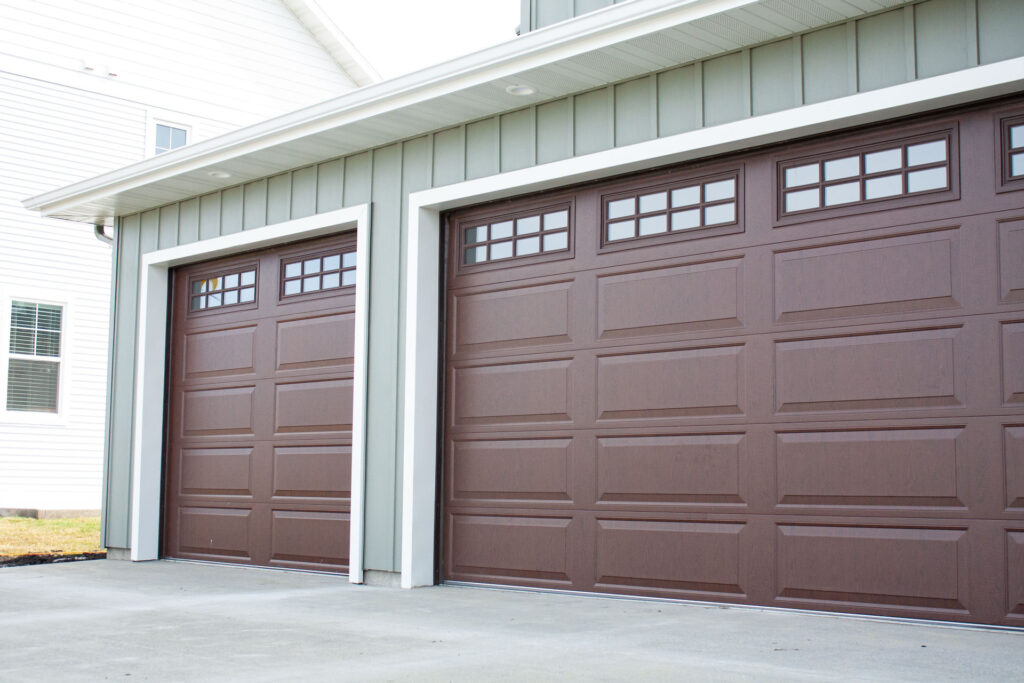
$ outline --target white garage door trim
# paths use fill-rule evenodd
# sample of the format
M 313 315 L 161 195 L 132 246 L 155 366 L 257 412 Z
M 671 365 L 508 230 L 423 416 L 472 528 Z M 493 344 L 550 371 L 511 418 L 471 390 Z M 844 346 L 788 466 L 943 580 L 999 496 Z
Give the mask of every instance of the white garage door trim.
M 169 272 L 174 267 L 242 252 L 357 229 L 357 268 L 355 322 L 350 539 L 350 583 L 363 583 L 365 471 L 365 427 L 367 372 L 367 323 L 369 299 L 371 230 L 368 204 L 347 208 L 148 253 L 143 256 L 140 273 L 134 415 L 133 420 L 131 558 L 134 562 L 159 558 L 165 381 Z
M 1024 88 L 1024 58 L 1018 58 L 828 101 L 671 136 L 411 194 L 409 200 L 407 259 L 406 265 L 405 372 L 401 585 L 406 588 L 433 584 L 435 562 L 435 494 L 437 461 L 438 347 L 440 276 L 438 259 L 441 231 L 440 212 L 457 207 L 611 176 L 870 123 L 1017 92 Z

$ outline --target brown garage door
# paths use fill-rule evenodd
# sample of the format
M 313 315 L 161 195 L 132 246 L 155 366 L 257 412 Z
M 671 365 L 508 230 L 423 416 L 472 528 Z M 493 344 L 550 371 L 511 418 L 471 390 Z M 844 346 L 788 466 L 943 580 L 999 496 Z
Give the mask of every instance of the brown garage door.
M 355 234 L 185 267 L 174 272 L 171 370 L 164 526 L 164 555 L 172 557 L 341 572 L 348 570 L 355 259 Z
M 1011 122 L 1024 122 L 1020 100 L 842 134 L 597 185 L 452 214 L 448 255 L 442 576 L 450 580 L 1004 624 L 1024 625 L 1024 188 L 1009 166 Z

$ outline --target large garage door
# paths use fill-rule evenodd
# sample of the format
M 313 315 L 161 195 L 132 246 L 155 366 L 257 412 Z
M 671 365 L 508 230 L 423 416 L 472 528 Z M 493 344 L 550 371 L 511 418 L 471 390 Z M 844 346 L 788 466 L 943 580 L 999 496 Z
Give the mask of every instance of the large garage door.
M 342 572 L 348 569 L 354 319 L 355 234 L 181 268 L 174 273 L 167 461 L 165 475 L 164 554 L 172 557 Z
M 1006 624 L 1024 624 L 1024 167 L 1013 167 L 1016 134 L 1024 148 L 1024 105 L 1019 101 L 832 136 L 574 190 L 462 211 L 449 217 L 442 575 L 449 580 Z

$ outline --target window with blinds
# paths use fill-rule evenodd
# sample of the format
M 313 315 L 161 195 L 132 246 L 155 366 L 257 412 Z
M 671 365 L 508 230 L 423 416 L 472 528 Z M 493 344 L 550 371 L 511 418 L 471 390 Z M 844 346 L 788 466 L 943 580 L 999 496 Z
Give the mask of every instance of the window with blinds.
M 23 411 L 56 413 L 58 409 L 58 395 L 61 359 L 61 344 L 63 307 L 59 305 L 12 301 L 11 309 L 6 408 L 10 411 Z

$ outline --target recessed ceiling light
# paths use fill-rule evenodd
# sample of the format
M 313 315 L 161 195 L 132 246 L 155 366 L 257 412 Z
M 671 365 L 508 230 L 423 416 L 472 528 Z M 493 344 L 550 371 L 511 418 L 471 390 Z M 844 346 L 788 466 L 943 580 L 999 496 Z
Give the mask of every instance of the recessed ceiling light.
M 227 172 L 223 171 L 209 171 L 208 176 L 219 179 L 223 179 L 230 178 L 231 174 Z
M 511 95 L 516 96 L 526 96 L 534 94 L 538 91 L 536 88 L 532 86 L 524 84 L 514 84 L 506 87 L 506 92 Z

